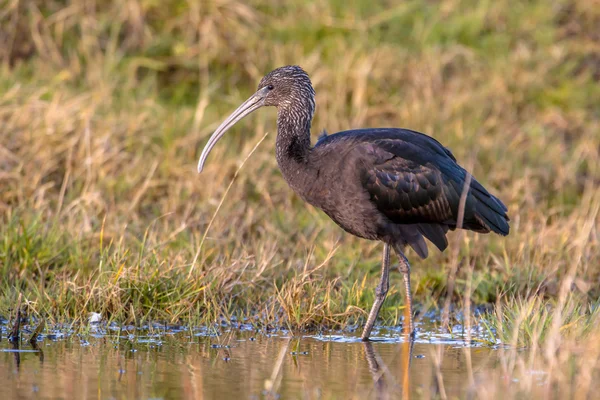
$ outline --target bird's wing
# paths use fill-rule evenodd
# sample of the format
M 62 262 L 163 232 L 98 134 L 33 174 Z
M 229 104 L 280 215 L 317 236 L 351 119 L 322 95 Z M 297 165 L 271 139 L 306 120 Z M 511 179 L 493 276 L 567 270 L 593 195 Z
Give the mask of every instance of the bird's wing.
M 382 138 L 363 142 L 358 145 L 363 161 L 361 176 L 363 186 L 378 209 L 391 220 L 400 224 L 442 224 L 453 230 L 457 225 L 460 201 L 468 174 L 455 160 L 444 147 L 435 142 L 433 147 L 417 141 L 408 141 L 397 138 Z M 505 206 L 472 177 L 466 195 L 462 228 L 485 233 L 491 230 L 504 235 L 508 234 L 508 219 Z
M 401 223 L 438 222 L 442 223 L 449 222 L 453 219 L 453 215 L 449 200 L 444 192 L 446 182 L 442 173 L 434 164 L 427 162 L 421 157 L 410 157 L 417 154 L 418 149 L 410 143 L 394 140 L 385 139 L 360 145 L 365 158 L 362 177 L 363 185 L 380 211 L 393 221 Z

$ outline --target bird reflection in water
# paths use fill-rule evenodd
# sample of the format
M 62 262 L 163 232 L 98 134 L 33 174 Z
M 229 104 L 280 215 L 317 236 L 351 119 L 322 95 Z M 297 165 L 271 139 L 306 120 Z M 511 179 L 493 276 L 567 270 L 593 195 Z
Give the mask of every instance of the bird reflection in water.
M 386 400 L 392 398 L 398 398 L 398 394 L 401 394 L 402 399 L 410 399 L 410 368 L 414 343 L 412 338 L 408 338 L 400 344 L 401 370 L 401 383 L 398 383 L 393 375 L 375 349 L 372 341 L 364 341 L 363 344 L 365 355 L 374 386 L 375 398 L 379 400 Z

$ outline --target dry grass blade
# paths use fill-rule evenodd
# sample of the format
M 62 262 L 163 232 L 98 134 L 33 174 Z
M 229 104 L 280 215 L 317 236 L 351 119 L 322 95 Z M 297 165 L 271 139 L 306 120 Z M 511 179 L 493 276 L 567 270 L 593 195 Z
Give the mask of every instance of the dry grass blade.
M 15 315 L 12 328 L 8 337 L 8 340 L 15 343 L 20 343 L 20 336 L 21 314 L 21 308 L 22 294 L 19 294 L 19 296 L 15 306 Z
M 241 170 L 247 161 L 268 135 L 268 132 L 263 135 L 263 136 L 256 144 L 248 154 L 242 161 L 239 166 L 235 172 L 220 201 L 207 226 L 197 250 L 192 263 L 189 270 L 188 276 L 191 276 L 195 267 L 198 257 L 201 251 L 206 238 L 209 231 L 230 190 L 238 175 Z
M 45 319 L 41 319 L 40 323 L 37 326 L 33 332 L 29 340 L 29 341 L 32 345 L 37 342 L 38 337 L 43 331 L 45 327 L 46 323 Z

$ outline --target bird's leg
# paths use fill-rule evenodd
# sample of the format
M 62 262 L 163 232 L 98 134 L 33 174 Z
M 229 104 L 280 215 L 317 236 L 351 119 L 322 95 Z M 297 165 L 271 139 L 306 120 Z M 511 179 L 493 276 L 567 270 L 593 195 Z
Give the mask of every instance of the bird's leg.
M 364 342 L 368 340 L 377 317 L 380 309 L 386 297 L 389 287 L 389 268 L 390 250 L 389 246 L 386 242 L 384 245 L 382 266 L 380 282 L 375 291 L 375 300 L 368 317 L 368 319 L 362 333 L 361 337 Z
M 395 246 L 395 250 L 398 256 L 399 260 L 399 264 L 398 269 L 402 272 L 405 286 L 406 296 L 405 294 L 406 301 L 406 305 L 404 314 L 405 318 L 405 334 L 411 336 L 409 337 L 414 338 L 415 334 L 413 319 L 412 300 L 412 296 L 410 278 L 410 265 L 401 248 Z

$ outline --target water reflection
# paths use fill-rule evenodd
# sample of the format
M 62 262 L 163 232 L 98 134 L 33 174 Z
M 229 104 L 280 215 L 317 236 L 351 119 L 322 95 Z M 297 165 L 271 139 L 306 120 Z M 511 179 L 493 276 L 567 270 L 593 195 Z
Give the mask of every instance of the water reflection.
M 22 348 L 21 349 L 20 344 L 18 341 L 8 340 L 8 346 L 2 348 L 3 353 L 4 352 L 13 354 L 15 369 L 19 370 L 21 363 L 21 353 L 36 353 L 39 362 L 43 364 L 44 358 L 44 354 L 41 348 L 38 346 L 37 341 L 30 341 L 29 343 L 30 349 Z
M 267 337 L 244 331 L 226 331 L 220 336 L 182 330 L 178 332 L 131 334 L 125 332 L 77 337 L 45 339 L 40 342 L 15 348 L 6 341 L 0 342 L 0 398 L 139 398 L 146 399 L 281 398 L 369 398 L 382 399 L 420 397 L 463 397 L 469 393 L 469 371 L 488 365 L 496 359 L 495 351 L 488 348 L 465 348 L 457 341 L 451 344 L 439 344 L 421 339 L 415 343 L 393 334 L 381 334 L 380 341 L 364 343 L 352 336 L 329 336 L 294 338 L 285 332 Z

